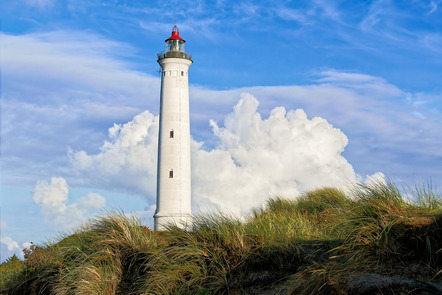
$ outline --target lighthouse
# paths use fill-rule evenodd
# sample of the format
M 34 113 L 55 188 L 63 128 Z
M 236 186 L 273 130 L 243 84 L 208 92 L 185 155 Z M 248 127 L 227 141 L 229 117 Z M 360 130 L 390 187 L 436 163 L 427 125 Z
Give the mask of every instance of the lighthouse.
M 174 224 L 184 229 L 190 229 L 192 224 L 191 201 L 190 131 L 189 108 L 188 69 L 193 62 L 190 54 L 185 52 L 185 40 L 180 37 L 178 28 L 175 24 L 172 30 L 172 35 L 166 41 L 166 50 L 158 54 L 158 62 L 161 67 L 161 83 L 159 129 L 157 179 L 157 205 L 154 217 L 154 230 L 165 230 L 167 225 Z

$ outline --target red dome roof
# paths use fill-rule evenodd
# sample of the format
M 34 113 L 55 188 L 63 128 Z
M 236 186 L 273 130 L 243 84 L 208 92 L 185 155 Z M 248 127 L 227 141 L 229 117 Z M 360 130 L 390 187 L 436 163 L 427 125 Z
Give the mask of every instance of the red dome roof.
M 177 26 L 175 25 L 173 28 L 172 32 L 172 36 L 165 40 L 165 41 L 172 40 L 180 40 L 184 42 L 186 41 L 179 36 L 179 31 Z

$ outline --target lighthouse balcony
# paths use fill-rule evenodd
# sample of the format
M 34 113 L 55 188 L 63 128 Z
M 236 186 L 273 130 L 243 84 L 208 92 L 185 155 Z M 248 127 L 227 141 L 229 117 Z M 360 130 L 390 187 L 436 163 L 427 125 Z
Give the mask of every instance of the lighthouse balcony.
M 186 53 L 181 51 L 166 51 L 158 53 L 158 60 L 160 60 L 166 58 L 180 58 L 187 59 L 191 61 L 192 61 L 192 56 L 190 53 Z

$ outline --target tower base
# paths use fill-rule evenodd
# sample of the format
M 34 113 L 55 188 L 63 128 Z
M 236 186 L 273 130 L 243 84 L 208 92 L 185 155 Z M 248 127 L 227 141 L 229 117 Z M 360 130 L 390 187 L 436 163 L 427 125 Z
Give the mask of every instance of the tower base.
M 186 230 L 192 230 L 193 216 L 192 214 L 185 214 L 175 215 L 167 214 L 169 215 L 158 214 L 158 213 L 154 215 L 154 230 L 163 231 L 167 230 L 171 227 L 176 226 L 179 228 Z

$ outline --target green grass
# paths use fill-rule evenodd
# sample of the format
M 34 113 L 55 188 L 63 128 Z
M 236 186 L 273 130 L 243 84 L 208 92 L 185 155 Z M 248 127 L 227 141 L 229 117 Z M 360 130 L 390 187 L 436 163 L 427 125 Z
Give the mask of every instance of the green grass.
M 22 261 L 14 254 L 14 255 L 5 260 L 0 266 L 0 285 L 4 287 L 12 286 L 16 277 L 22 272 L 24 265 L 23 267 L 24 262 Z
M 410 265 L 418 266 L 421 280 L 434 281 L 440 280 L 442 261 L 442 208 L 441 195 L 433 191 L 430 185 L 415 187 L 412 196 L 404 197 L 393 183 L 378 183 L 369 185 L 358 185 L 347 193 L 334 188 L 323 188 L 308 192 L 294 200 L 276 198 L 268 200 L 266 208 L 255 210 L 244 221 L 220 213 L 197 216 L 194 221 L 194 231 L 185 231 L 173 226 L 163 232 L 154 232 L 144 226 L 134 217 L 118 212 L 109 213 L 86 224 L 74 234 L 63 238 L 54 243 L 31 249 L 23 261 L 12 257 L 0 266 L 1 274 L 0 288 L 9 290 L 9 294 L 19 294 L 20 290 L 33 290 L 30 294 L 53 294 L 257 294 L 256 289 L 272 287 L 273 293 L 286 294 L 349 294 L 348 278 L 357 273 L 369 272 L 384 275 L 394 270 L 399 273 Z

